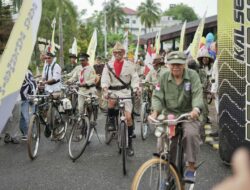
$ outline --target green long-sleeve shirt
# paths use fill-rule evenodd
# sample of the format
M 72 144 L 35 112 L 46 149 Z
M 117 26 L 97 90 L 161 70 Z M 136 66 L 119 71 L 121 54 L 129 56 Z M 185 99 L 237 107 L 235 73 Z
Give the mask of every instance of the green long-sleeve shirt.
M 181 84 L 177 85 L 170 71 L 166 71 L 159 79 L 160 87 L 154 91 L 152 101 L 152 108 L 159 113 L 162 113 L 163 110 L 165 115 L 171 113 L 177 116 L 183 113 L 191 112 L 194 107 L 198 107 L 201 111 L 203 108 L 203 92 L 202 87 L 199 76 L 196 71 L 189 69 L 184 69 L 183 80 Z

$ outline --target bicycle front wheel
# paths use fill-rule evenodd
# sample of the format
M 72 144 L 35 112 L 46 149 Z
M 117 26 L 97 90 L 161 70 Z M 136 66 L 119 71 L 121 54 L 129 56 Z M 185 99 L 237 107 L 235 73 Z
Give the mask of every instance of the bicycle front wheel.
M 86 117 L 79 119 L 73 126 L 70 134 L 69 143 L 69 154 L 70 158 L 74 161 L 78 159 L 83 153 L 85 150 L 86 146 L 87 146 L 90 134 L 90 126 L 88 117 Z
M 166 161 L 159 158 L 152 158 L 144 163 L 139 169 L 135 175 L 132 183 L 131 190 L 153 190 L 151 189 L 160 190 L 184 190 L 179 176 L 177 172 L 171 164 L 170 164 Z
M 119 132 L 119 139 L 118 137 L 119 150 L 121 153 L 122 157 L 123 173 L 125 176 L 127 172 L 126 168 L 127 152 L 127 127 L 125 123 L 126 122 L 122 122 L 120 123 Z
M 28 134 L 28 142 L 27 140 L 28 152 L 29 158 L 32 160 L 36 158 L 37 156 L 39 146 L 40 138 L 40 124 L 38 115 L 34 114 L 33 114 L 31 118 L 29 123 Z

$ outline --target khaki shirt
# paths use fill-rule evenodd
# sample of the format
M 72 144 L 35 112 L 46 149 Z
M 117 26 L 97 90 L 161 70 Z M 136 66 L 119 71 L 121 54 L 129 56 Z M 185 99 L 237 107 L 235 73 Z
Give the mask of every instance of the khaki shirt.
M 75 74 L 74 73 L 81 71 L 79 70 L 82 70 L 82 66 L 80 65 L 76 65 L 78 66 L 75 66 L 73 70 L 65 76 L 67 77 L 71 77 Z
M 124 60 L 123 66 L 120 75 L 120 79 L 126 83 L 126 84 L 131 83 L 130 85 L 133 89 L 135 88 L 139 88 L 139 78 L 134 65 L 130 61 Z M 107 87 L 108 88 L 111 86 L 123 86 L 123 84 L 118 80 L 116 78 L 109 70 L 107 67 L 107 65 L 106 64 L 103 70 L 101 81 L 101 87 L 103 88 Z M 113 92 L 122 97 L 131 96 L 131 90 L 129 89 L 124 89 L 117 91 L 113 90 Z M 114 73 L 115 73 L 114 66 L 114 61 L 111 61 L 107 63 Z
M 146 82 L 150 82 L 156 84 L 158 83 L 158 80 L 162 74 L 168 70 L 166 67 L 160 67 L 157 71 L 154 69 L 150 70 L 150 71 L 146 77 L 145 80 Z
M 201 111 L 203 108 L 203 93 L 201 83 L 198 75 L 196 71 L 189 69 L 185 69 L 182 83 L 179 85 L 176 84 L 174 79 L 172 76 L 170 71 L 167 71 L 161 76 L 159 81 L 160 85 L 160 89 L 154 91 L 152 101 L 152 105 L 153 109 L 159 113 L 163 111 L 167 114 L 171 113 L 177 116 L 184 113 L 191 112 L 194 107 L 198 107 Z
M 96 75 L 95 71 L 93 67 L 89 65 L 90 66 L 85 66 L 84 69 L 81 65 L 81 69 L 80 69 L 74 73 L 74 75 L 67 81 L 72 82 L 76 82 L 76 81 L 80 82 L 81 73 L 83 70 L 82 76 L 83 74 L 84 83 L 87 85 L 91 85 L 95 84 L 95 81 Z M 95 86 L 88 89 L 85 87 L 80 87 L 79 90 L 81 93 L 95 93 L 96 91 L 96 87 Z

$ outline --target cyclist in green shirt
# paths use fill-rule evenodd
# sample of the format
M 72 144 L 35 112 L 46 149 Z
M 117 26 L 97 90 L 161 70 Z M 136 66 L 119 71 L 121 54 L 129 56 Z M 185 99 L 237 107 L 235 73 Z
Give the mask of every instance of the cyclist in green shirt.
M 181 114 L 189 112 L 193 121 L 189 122 L 185 122 L 182 124 L 183 132 L 183 142 L 184 152 L 186 155 L 186 160 L 188 164 L 186 169 L 184 173 L 184 180 L 190 182 L 195 182 L 195 164 L 197 160 L 197 156 L 200 149 L 201 140 L 200 137 L 200 129 L 201 125 L 199 121 L 197 120 L 201 111 L 203 107 L 203 92 L 202 87 L 199 76 L 196 71 L 186 68 L 186 57 L 184 53 L 180 52 L 171 52 L 168 56 L 168 61 L 169 71 L 167 71 L 162 75 L 160 76 L 159 83 L 159 88 L 154 91 L 152 99 L 152 104 L 153 112 L 151 115 L 151 117 L 155 118 L 163 112 L 167 115 L 168 114 L 173 114 L 177 117 Z M 172 151 L 176 152 L 173 145 Z

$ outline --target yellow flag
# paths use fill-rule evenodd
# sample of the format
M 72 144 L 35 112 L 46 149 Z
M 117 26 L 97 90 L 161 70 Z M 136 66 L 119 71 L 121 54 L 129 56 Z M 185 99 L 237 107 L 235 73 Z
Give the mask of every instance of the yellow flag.
M 40 21 L 42 9 L 42 0 L 27 0 L 23 1 L 19 16 L 13 28 L 0 61 L 0 111 L 0 134 L 7 121 L 16 102 L 26 72 L 28 67 L 35 43 L 37 37 L 37 33 Z
M 185 35 L 186 25 L 186 21 L 185 21 L 182 27 L 180 39 L 179 51 L 183 52 L 184 50 L 184 45 Z
M 95 59 L 95 55 L 97 44 L 97 30 L 95 29 L 92 36 L 91 40 L 88 47 L 87 53 L 90 57 L 89 56 L 89 61 L 90 65 L 94 65 Z
M 199 44 L 202 37 L 204 26 L 206 14 L 207 11 L 205 11 L 204 15 L 199 24 L 194 37 L 191 45 L 190 50 L 191 56 L 195 59 L 197 59 L 197 56 L 199 48 Z

